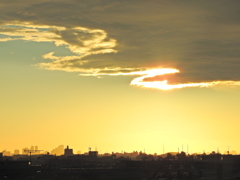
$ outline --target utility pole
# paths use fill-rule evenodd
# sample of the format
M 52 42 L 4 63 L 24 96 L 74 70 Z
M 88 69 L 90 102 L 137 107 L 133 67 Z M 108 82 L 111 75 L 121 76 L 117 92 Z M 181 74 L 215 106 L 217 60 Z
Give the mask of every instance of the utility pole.
M 25 149 L 24 151 L 25 153 L 29 153 L 30 155 L 30 160 L 29 164 L 31 165 L 32 160 L 31 157 L 32 153 L 43 151 L 45 150 L 29 150 Z

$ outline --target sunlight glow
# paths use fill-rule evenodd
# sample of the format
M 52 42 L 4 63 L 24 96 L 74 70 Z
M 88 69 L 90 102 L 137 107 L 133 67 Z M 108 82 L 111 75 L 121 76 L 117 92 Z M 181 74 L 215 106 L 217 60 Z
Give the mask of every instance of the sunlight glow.
M 147 78 L 154 77 L 158 75 L 160 75 L 172 73 L 177 73 L 180 71 L 176 69 L 153 69 L 151 70 L 145 71 L 145 75 L 136 78 L 131 81 L 131 85 L 143 87 L 148 88 L 153 88 L 157 89 L 166 90 L 176 89 L 188 87 L 210 87 L 214 86 L 221 85 L 233 86 L 240 85 L 240 81 L 217 81 L 209 82 L 191 83 L 180 84 L 170 85 L 168 84 L 168 80 L 160 81 L 144 82 L 144 79 Z
M 136 71 L 125 73 L 120 72 L 116 73 L 100 73 L 101 71 L 99 68 L 95 73 L 87 74 L 78 74 L 81 76 L 102 76 L 106 75 L 111 76 L 119 76 L 124 75 L 122 76 L 137 75 L 142 75 L 139 77 L 135 78 L 131 81 L 130 85 L 142 87 L 147 88 L 151 88 L 163 90 L 167 90 L 184 88 L 189 87 L 211 87 L 220 85 L 227 86 L 240 86 L 240 81 L 220 81 L 204 82 L 192 83 L 192 82 L 180 84 L 168 84 L 168 80 L 167 79 L 162 81 L 144 81 L 144 79 L 149 78 L 155 77 L 160 75 L 176 73 L 179 73 L 180 71 L 176 69 L 170 68 L 161 68 L 157 69 L 150 69 L 142 71 Z M 125 69 L 118 68 L 114 68 L 112 69 L 103 69 L 105 70 L 120 71 Z M 127 69 L 131 71 L 131 68 Z

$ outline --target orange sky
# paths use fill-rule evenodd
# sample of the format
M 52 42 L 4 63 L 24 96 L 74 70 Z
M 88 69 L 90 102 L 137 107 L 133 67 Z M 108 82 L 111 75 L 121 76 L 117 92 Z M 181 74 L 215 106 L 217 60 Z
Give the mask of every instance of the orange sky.
M 239 82 L 240 78 L 239 69 L 239 18 L 238 2 L 233 0 L 223 3 L 215 0 L 211 1 L 192 2 L 184 1 L 137 1 L 125 2 L 116 0 L 112 1 L 94 1 L 82 3 L 74 1 L 31 1 L 27 0 L 23 3 L 15 2 L 0 2 L 2 8 L 0 24 L 0 102 L 1 136 L 0 151 L 6 149 L 11 151 L 37 145 L 41 149 L 49 151 L 62 144 L 68 145 L 76 151 L 87 152 L 89 147 L 96 148 L 102 152 L 141 151 L 145 149 L 147 153 L 163 153 L 163 143 L 166 152 L 173 152 L 188 146 L 190 153 L 203 151 L 210 152 L 218 149 L 223 153 L 229 148 L 240 153 L 239 134 L 239 115 L 240 95 Z M 162 70 L 168 70 L 177 75 L 170 77 L 169 82 L 162 80 Z M 174 86 L 167 86 L 173 82 Z

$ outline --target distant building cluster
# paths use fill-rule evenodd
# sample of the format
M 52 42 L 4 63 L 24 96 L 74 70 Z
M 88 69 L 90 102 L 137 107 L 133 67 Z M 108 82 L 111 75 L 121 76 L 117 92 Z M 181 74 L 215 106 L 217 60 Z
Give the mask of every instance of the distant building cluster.
M 16 156 L 20 157 L 22 155 L 27 155 L 31 154 L 32 156 L 37 155 L 52 154 L 50 155 L 60 156 L 62 155 L 67 156 L 80 155 L 81 153 L 81 151 L 77 151 L 77 153 L 75 155 L 73 149 L 69 148 L 69 146 L 68 145 L 65 149 L 64 146 L 65 145 L 59 145 L 59 146 L 53 149 L 49 152 L 44 150 L 41 150 L 37 147 L 39 146 L 32 146 L 29 148 L 26 147 L 24 148 L 20 151 L 19 149 L 15 149 L 13 153 L 10 151 L 4 150 L 1 152 L 2 156 Z M 114 154 L 115 157 L 120 157 L 129 158 L 133 160 L 139 160 L 143 158 L 146 158 L 146 156 L 150 157 L 150 156 L 154 158 L 154 159 L 159 158 L 159 156 L 164 158 L 170 154 L 174 156 L 177 154 L 181 154 L 178 152 L 171 152 L 163 154 L 158 155 L 157 153 L 149 155 L 148 155 L 144 152 L 140 151 L 126 152 L 124 151 L 120 153 L 118 152 L 107 153 L 99 154 L 98 151 L 91 151 L 91 148 L 89 148 L 89 152 L 82 153 L 86 155 L 89 153 L 94 153 L 98 155 L 99 156 L 110 156 Z M 230 151 L 225 151 L 224 155 L 225 154 L 228 154 L 237 155 L 237 152 L 234 150 Z M 218 150 L 218 152 L 213 151 L 210 153 L 206 153 L 204 152 L 203 154 L 220 154 Z M 203 153 L 195 153 L 193 155 L 201 154 Z

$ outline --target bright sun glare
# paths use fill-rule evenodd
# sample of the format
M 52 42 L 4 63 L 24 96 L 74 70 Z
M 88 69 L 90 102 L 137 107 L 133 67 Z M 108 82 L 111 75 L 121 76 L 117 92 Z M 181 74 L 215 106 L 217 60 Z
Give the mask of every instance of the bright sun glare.
M 138 77 L 134 79 L 131 81 L 131 85 L 133 85 L 148 88 L 153 88 L 163 90 L 167 90 L 183 88 L 188 87 L 209 87 L 219 85 L 232 85 L 232 86 L 236 85 L 240 85 L 240 81 L 218 81 L 208 82 L 190 83 L 178 84 L 172 85 L 168 84 L 168 80 L 158 81 L 154 81 L 148 82 L 144 81 L 144 79 L 158 76 L 159 75 L 169 74 L 174 73 L 179 73 L 180 71 L 176 69 L 162 68 L 164 69 L 154 69 L 138 72 L 140 73 L 135 72 L 135 73 L 143 76 L 139 77 Z
M 154 77 L 163 75 L 168 74 L 180 73 L 181 72 L 177 69 L 169 68 L 160 68 L 156 69 L 150 69 L 142 71 L 135 71 L 127 73 L 102 73 L 96 72 L 98 73 L 84 74 L 78 74 L 81 76 L 98 76 L 96 77 L 108 75 L 109 76 L 129 76 L 133 75 L 135 76 L 139 75 L 141 77 L 137 77 L 132 80 L 130 84 L 134 86 L 137 86 L 145 88 L 152 88 L 162 90 L 167 90 L 184 88 L 189 87 L 203 87 L 224 86 L 240 86 L 240 81 L 219 81 L 203 82 L 199 82 L 195 83 L 191 82 L 179 84 L 168 84 L 168 80 L 167 79 L 160 81 L 143 81 L 147 78 L 152 78 Z

